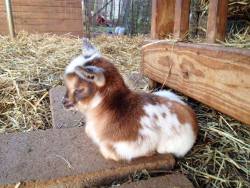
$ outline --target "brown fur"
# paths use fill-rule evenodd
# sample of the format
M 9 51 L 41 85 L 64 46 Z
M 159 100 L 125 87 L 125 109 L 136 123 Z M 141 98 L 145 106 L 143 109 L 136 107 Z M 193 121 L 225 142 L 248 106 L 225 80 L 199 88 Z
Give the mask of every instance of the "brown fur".
M 86 89 L 90 87 L 92 89 L 88 92 L 88 96 L 85 96 L 84 100 L 80 101 L 80 104 L 87 104 L 94 96 L 98 91 L 103 98 L 99 107 L 91 111 L 91 115 L 97 120 L 95 127 L 96 133 L 100 139 L 108 143 L 110 142 L 123 141 L 133 141 L 138 139 L 138 132 L 141 127 L 139 118 L 146 115 L 143 109 L 143 105 L 150 104 L 156 105 L 159 104 L 164 104 L 168 105 L 172 113 L 176 113 L 178 118 L 181 123 L 191 123 L 193 127 L 193 131 L 197 134 L 198 128 L 194 113 L 190 107 L 166 99 L 152 94 L 142 93 L 136 93 L 129 90 L 117 69 L 107 60 L 103 58 L 98 58 L 84 65 L 87 66 L 96 66 L 104 69 L 105 83 L 104 87 L 98 87 L 88 81 L 81 79 L 75 74 L 68 75 L 66 78 L 66 87 L 69 80 L 68 86 L 74 80 L 74 87 L 68 89 L 66 96 L 77 102 L 74 92 L 75 89 Z M 158 119 L 157 115 L 154 115 L 156 121 Z M 162 116 L 165 117 L 167 113 L 163 113 Z M 82 108 L 79 104 L 77 108 Z
M 75 104 L 80 101 L 80 98 L 84 97 L 84 103 L 88 103 L 92 98 L 93 97 L 93 93 L 95 93 L 97 89 L 95 85 L 93 84 L 91 84 L 87 81 L 78 77 L 75 73 L 68 74 L 65 80 L 65 83 L 67 87 L 67 89 L 65 97 Z M 80 92 L 76 93 L 77 89 L 79 91 L 84 90 L 84 92 Z
M 191 124 L 195 135 L 199 134 L 198 133 L 199 127 L 198 129 L 196 117 L 194 112 L 189 106 L 185 105 L 175 102 L 172 101 L 170 107 L 169 106 L 171 113 L 175 113 L 177 115 L 178 119 L 179 120 L 181 124 L 189 123 Z

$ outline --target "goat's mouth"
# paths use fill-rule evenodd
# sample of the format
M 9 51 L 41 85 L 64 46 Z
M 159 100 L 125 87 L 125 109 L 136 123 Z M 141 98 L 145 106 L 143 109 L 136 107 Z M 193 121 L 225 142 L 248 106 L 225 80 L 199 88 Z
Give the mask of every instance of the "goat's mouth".
M 75 108 L 75 104 L 67 99 L 68 98 L 63 98 L 62 102 L 63 106 L 66 110 L 73 110 Z
M 74 105 L 70 104 L 65 104 L 63 105 L 66 110 L 73 110 L 74 109 Z

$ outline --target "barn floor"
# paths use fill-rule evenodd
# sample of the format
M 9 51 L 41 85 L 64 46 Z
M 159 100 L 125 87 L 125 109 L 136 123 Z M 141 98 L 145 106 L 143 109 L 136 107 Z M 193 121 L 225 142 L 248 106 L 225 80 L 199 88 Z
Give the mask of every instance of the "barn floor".
M 62 36 L 55 36 L 47 34 L 41 35 L 30 35 L 21 32 L 13 42 L 8 37 L 0 36 L 0 133 L 9 133 L 17 131 L 31 131 L 39 129 L 47 129 L 52 127 L 51 113 L 49 109 L 49 99 L 48 92 L 50 88 L 62 84 L 62 74 L 66 65 L 72 57 L 80 53 L 81 49 L 81 40 L 68 35 Z M 230 118 L 198 102 L 183 96 L 183 99 L 191 105 L 196 110 L 200 128 L 200 134 L 197 142 L 193 149 L 184 159 L 179 160 L 175 171 L 180 171 L 186 174 L 196 187 L 250 187 L 250 163 L 249 159 L 250 155 L 250 128 L 233 119 Z M 131 73 L 138 73 L 140 68 L 140 62 L 141 60 L 140 49 L 145 39 L 141 36 L 131 38 L 125 37 L 115 37 L 100 36 L 92 40 L 105 56 L 111 59 L 119 69 L 125 77 L 130 77 Z M 159 171 L 149 174 L 144 171 L 138 173 L 124 181 L 143 179 L 169 172 Z M 247 47 L 234 41 L 225 45 L 231 45 Z M 146 84 L 135 86 L 139 89 L 147 90 Z

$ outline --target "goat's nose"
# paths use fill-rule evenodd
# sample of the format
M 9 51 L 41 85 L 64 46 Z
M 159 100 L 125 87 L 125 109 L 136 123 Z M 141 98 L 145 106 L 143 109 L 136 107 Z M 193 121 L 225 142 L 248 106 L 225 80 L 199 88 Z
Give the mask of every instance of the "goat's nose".
M 74 105 L 75 104 L 68 99 L 69 98 L 64 97 L 62 101 L 63 104 L 66 109 L 72 108 Z

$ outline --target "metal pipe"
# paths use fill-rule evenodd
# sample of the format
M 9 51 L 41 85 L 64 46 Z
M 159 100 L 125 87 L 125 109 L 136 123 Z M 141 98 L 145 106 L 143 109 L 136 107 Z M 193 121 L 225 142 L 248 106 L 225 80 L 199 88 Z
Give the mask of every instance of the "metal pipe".
M 12 39 L 15 37 L 15 33 L 14 24 L 12 11 L 11 0 L 5 0 L 5 5 L 6 9 L 7 19 L 9 31 L 9 33 Z

